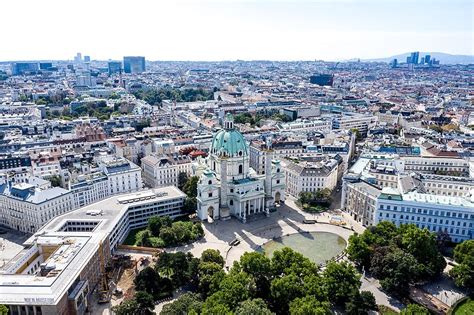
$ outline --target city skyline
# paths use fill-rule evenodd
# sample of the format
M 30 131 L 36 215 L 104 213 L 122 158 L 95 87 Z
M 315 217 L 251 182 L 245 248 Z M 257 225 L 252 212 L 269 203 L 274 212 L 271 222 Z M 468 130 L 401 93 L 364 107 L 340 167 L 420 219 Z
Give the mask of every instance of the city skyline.
M 4 34 L 3 42 L 11 44 L 16 49 L 5 49 L 0 52 L 0 60 L 70 60 L 79 50 L 97 60 L 118 60 L 127 55 L 144 55 L 149 60 L 187 60 L 194 61 L 245 60 L 308 60 L 321 59 L 329 61 L 337 61 L 358 58 L 364 59 L 381 58 L 411 51 L 436 51 L 453 54 L 473 55 L 473 23 L 472 19 L 473 5 L 468 1 L 421 1 L 413 3 L 404 0 L 380 3 L 371 0 L 361 1 L 342 0 L 329 2 L 325 0 L 309 1 L 226 1 L 175 1 L 171 3 L 149 4 L 140 0 L 132 3 L 121 1 L 111 4 L 97 3 L 87 0 L 74 8 L 74 14 L 61 2 L 51 0 L 40 3 L 30 2 L 26 12 L 23 5 L 9 1 L 0 5 L 3 12 L 22 12 L 23 19 L 18 22 L 15 14 L 4 15 L 5 25 L 16 25 L 9 32 Z

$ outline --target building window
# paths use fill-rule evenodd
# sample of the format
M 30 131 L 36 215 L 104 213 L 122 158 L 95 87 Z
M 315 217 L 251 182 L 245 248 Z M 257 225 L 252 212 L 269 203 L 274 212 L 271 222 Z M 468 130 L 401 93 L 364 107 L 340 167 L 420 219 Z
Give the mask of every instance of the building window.
M 243 172 L 243 165 L 239 165 L 239 169 L 237 170 L 239 170 L 239 174 L 242 174 Z

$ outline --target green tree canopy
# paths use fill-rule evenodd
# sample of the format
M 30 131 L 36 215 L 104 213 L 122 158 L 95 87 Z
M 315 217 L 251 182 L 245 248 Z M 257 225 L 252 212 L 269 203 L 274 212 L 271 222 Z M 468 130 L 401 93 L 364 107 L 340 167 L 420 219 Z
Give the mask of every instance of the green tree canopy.
M 272 315 L 273 313 L 268 309 L 266 304 L 264 300 L 258 298 L 256 299 L 246 300 L 242 302 L 241 301 L 236 309 L 235 314 L 236 315 Z
M 454 280 L 457 286 L 463 287 L 472 290 L 474 289 L 474 240 L 467 240 L 457 245 L 454 250 L 454 258 L 458 265 L 454 266 L 450 271 L 450 275 Z
M 289 309 L 289 314 L 294 315 L 329 315 L 333 313 L 330 310 L 330 304 L 327 302 L 322 302 L 317 300 L 314 296 L 309 295 L 304 297 L 294 299 L 290 304 Z
M 420 305 L 416 304 L 408 304 L 407 307 L 402 310 L 401 309 L 400 315 L 430 315 L 430 312 L 424 307 Z
M 189 314 L 193 312 L 199 314 L 202 307 L 202 301 L 199 295 L 195 293 L 186 293 L 177 298 L 174 302 L 164 305 L 160 315 L 166 315 Z
M 368 291 L 364 291 L 360 292 L 357 290 L 352 293 L 352 294 L 348 302 L 347 301 L 345 307 L 347 314 L 352 315 L 356 315 L 369 314 L 369 312 L 377 310 L 377 306 L 375 298 L 372 293 Z
M 340 305 L 344 305 L 345 302 L 347 302 L 352 292 L 359 289 L 360 285 L 360 276 L 357 272 L 353 266 L 346 262 L 337 263 L 335 262 L 330 262 L 326 267 L 326 268 L 323 272 L 323 276 L 325 280 L 324 284 L 328 293 L 329 300 L 333 303 Z
M 206 249 L 201 255 L 201 261 L 204 262 L 212 262 L 217 264 L 221 266 L 222 268 L 224 265 L 224 259 L 220 253 L 220 251 L 215 249 Z

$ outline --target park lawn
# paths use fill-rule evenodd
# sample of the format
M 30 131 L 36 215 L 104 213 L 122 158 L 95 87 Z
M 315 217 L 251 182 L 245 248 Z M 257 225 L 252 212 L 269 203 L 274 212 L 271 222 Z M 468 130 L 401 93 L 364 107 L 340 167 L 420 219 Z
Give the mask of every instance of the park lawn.
M 136 234 L 141 231 L 147 229 L 147 227 L 142 227 L 144 228 L 133 229 L 129 232 L 126 238 L 122 244 L 124 245 L 128 245 L 135 246 L 136 244 Z
M 469 298 L 462 302 L 458 305 L 457 306 L 453 312 L 453 315 L 470 315 L 474 314 L 474 300 L 470 298 Z

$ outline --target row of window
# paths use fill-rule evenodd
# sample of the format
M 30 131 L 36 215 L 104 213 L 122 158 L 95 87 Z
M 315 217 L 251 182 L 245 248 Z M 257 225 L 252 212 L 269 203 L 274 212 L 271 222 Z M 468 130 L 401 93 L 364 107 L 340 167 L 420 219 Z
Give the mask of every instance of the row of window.
M 401 208 L 401 212 L 406 212 L 424 214 L 446 217 L 461 218 L 468 219 L 470 216 L 470 219 L 474 219 L 474 214 L 470 214 L 457 212 L 453 212 L 441 210 L 424 209 L 411 207 L 406 207 L 402 206 Z M 383 204 L 379 206 L 379 210 L 389 210 L 398 211 L 398 206 L 394 206 L 388 205 L 384 206 Z
M 468 226 L 467 221 L 457 221 L 451 220 L 451 222 L 447 219 L 442 219 L 440 218 L 438 223 L 438 218 L 434 218 L 422 216 L 423 217 L 417 216 L 413 216 L 408 215 L 404 215 L 402 214 L 398 216 L 397 214 L 392 214 L 391 218 L 394 219 L 406 220 L 410 220 L 413 222 L 417 221 L 418 222 L 425 222 L 437 224 L 451 225 L 453 226 L 472 227 L 474 223 L 470 222 Z M 390 218 L 390 214 L 389 213 L 385 213 L 385 218 Z M 381 212 L 380 211 L 379 216 L 381 218 L 383 217 L 383 213 Z
M 413 223 L 419 228 L 423 229 L 425 228 L 433 232 L 444 231 L 452 235 L 457 235 L 462 237 L 457 237 L 455 236 L 451 239 L 456 243 L 461 241 L 466 238 L 471 237 L 470 236 L 469 232 L 465 229 L 453 228 L 447 228 L 439 226 L 438 227 L 430 225 L 427 225 L 419 223 Z M 394 220 L 390 221 L 395 224 L 397 224 L 398 223 Z M 405 223 L 412 223 L 414 222 L 401 222 L 402 224 Z

